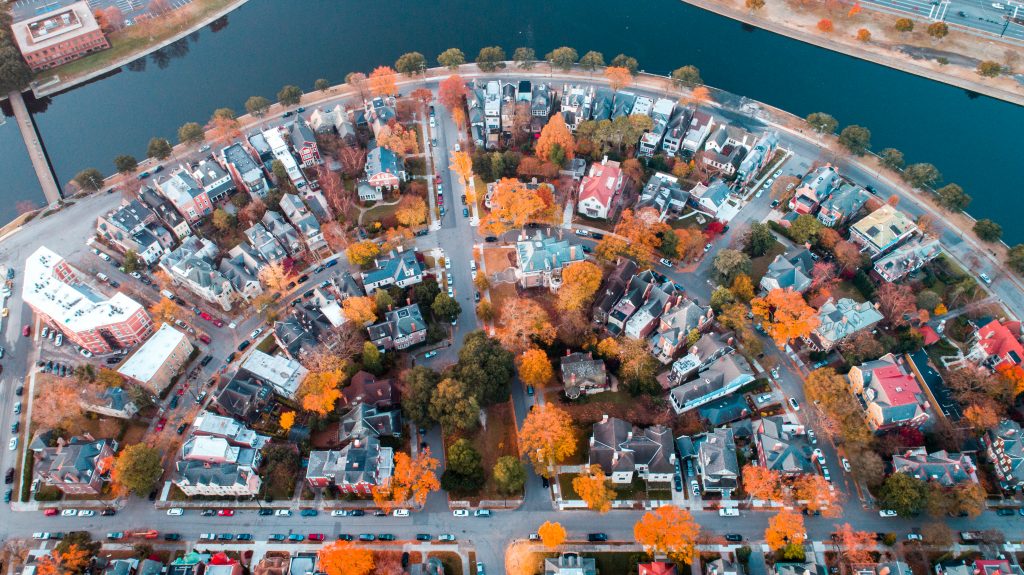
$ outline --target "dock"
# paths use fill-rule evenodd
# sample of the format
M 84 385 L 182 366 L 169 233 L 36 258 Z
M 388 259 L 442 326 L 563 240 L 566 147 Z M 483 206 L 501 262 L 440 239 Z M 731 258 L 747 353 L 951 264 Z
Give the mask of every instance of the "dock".
M 27 108 L 21 93 L 16 90 L 7 95 L 10 102 L 29 156 L 47 202 L 51 205 L 57 203 L 62 197 L 61 191 L 50 165 L 32 117 Z

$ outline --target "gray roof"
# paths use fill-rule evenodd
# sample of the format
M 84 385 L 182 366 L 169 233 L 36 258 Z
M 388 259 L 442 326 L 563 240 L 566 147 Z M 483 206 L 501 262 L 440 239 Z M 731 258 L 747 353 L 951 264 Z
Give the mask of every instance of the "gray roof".
M 225 289 L 230 289 L 230 282 L 214 266 L 218 250 L 216 245 L 208 239 L 189 236 L 183 240 L 178 248 L 165 255 L 159 265 L 175 276 L 187 280 L 191 287 L 208 291 L 218 296 L 222 294 Z
M 316 139 L 314 133 L 307 122 L 300 115 L 296 119 L 289 127 L 289 133 L 293 146 L 297 149 L 301 148 L 304 144 L 311 143 L 316 146 Z
M 868 328 L 879 322 L 884 316 L 869 302 L 857 302 L 848 298 L 842 298 L 837 301 L 831 298 L 819 308 L 820 326 L 814 331 L 819 338 L 823 337 L 831 342 L 837 342 L 857 331 Z
M 234 289 L 239 292 L 246 290 L 247 286 L 254 283 L 259 284 L 256 270 L 251 270 L 245 265 L 244 258 L 240 255 L 236 256 L 223 258 L 219 265 L 218 270 L 231 284 Z
M 795 434 L 784 429 L 785 422 L 782 416 L 770 416 L 760 420 L 755 439 L 758 447 L 758 451 L 764 458 L 768 469 L 788 473 L 808 473 L 813 472 L 814 468 L 809 458 L 811 451 L 805 436 Z
M 778 134 L 774 131 L 768 131 L 761 137 L 740 164 L 738 171 L 742 174 L 749 174 L 758 169 L 767 158 L 768 154 L 774 149 L 778 141 Z
M 598 575 L 595 558 L 583 557 L 575 553 L 563 553 L 557 557 L 544 559 L 544 575 Z
M 308 238 L 320 234 L 321 230 L 320 225 L 316 218 L 301 199 L 296 194 L 283 194 L 280 205 L 285 215 L 292 224 L 302 233 Z
M 339 427 L 340 441 L 346 441 L 358 438 L 363 438 L 401 435 L 402 427 L 400 411 L 396 410 L 387 411 L 381 410 L 374 406 L 361 402 L 356 404 L 342 416 Z
M 608 314 L 622 296 L 631 278 L 636 274 L 637 264 L 632 260 L 625 258 L 620 258 L 617 262 L 615 268 L 605 276 L 594 305 L 594 310 Z
M 184 221 L 183 216 L 179 213 L 167 199 L 161 196 L 154 190 L 147 186 L 143 186 L 140 191 L 139 196 L 144 204 L 156 212 L 165 223 L 174 229 Z
M 858 212 L 871 196 L 868 192 L 858 186 L 852 185 L 844 182 L 830 197 L 821 203 L 822 210 L 834 211 L 842 214 L 844 218 L 850 217 Z
M 381 447 L 380 442 L 376 437 L 370 436 L 350 443 L 340 450 L 310 451 L 306 473 L 307 478 L 329 477 L 336 485 L 354 485 L 364 483 L 372 485 L 386 484 L 390 477 L 393 467 L 393 453 L 391 448 Z
M 994 452 L 998 453 L 998 460 L 993 463 L 1004 476 L 1016 482 L 1024 481 L 1024 441 L 1022 441 L 1022 431 L 1020 425 L 1016 422 L 1005 418 L 994 428 L 987 431 L 986 436 L 986 442 Z
M 607 382 L 606 366 L 602 359 L 594 359 L 591 352 L 576 352 L 561 358 L 561 369 L 563 385 L 569 398 L 579 396 L 579 390 L 581 386 L 604 386 Z
M 689 192 L 683 190 L 675 176 L 658 172 L 652 175 L 642 190 L 637 205 L 639 207 L 654 207 L 663 215 L 672 210 L 680 211 L 684 209 L 690 197 Z
M 675 404 L 682 406 L 689 402 L 699 401 L 700 399 L 721 391 L 729 389 L 736 389 L 754 380 L 753 375 L 746 361 L 734 354 L 728 354 L 719 358 L 706 370 L 698 374 L 697 379 L 674 388 L 669 392 Z
M 630 115 L 633 107 L 637 99 L 636 95 L 632 93 L 624 91 L 619 91 L 614 94 L 612 106 L 611 119 Z
M 395 283 L 411 279 L 422 275 L 423 268 L 413 251 L 400 252 L 392 251 L 387 258 L 376 259 L 377 269 L 362 274 L 364 285 L 375 284 L 388 281 Z
M 719 428 L 704 435 L 699 442 L 697 460 L 703 483 L 705 489 L 722 490 L 735 490 L 738 485 L 739 469 L 732 429 Z
M 197 460 L 180 460 L 176 462 L 177 480 L 193 486 L 213 486 L 226 487 L 246 484 L 250 476 L 256 473 L 251 466 L 245 464 L 241 465 L 233 463 L 214 463 Z
M 381 173 L 386 173 L 398 176 L 404 171 L 404 162 L 396 153 L 389 149 L 381 146 L 376 146 L 370 150 L 367 156 L 365 170 L 368 177 Z
M 241 144 L 236 142 L 224 148 L 221 152 L 224 159 L 225 163 L 233 165 L 244 181 L 248 181 L 263 176 L 263 172 L 250 155 Z
M 675 467 L 671 459 L 674 454 L 674 442 L 669 428 L 659 424 L 642 430 L 621 419 L 609 418 L 593 425 L 593 444 L 590 450 L 590 462 L 601 466 L 605 473 L 610 474 L 616 471 L 634 471 L 636 465 L 646 465 L 649 472 L 656 473 L 672 473 Z
M 743 394 L 732 394 L 714 401 L 710 402 L 699 407 L 698 412 L 703 419 L 707 420 L 710 425 L 717 427 L 737 420 L 749 414 L 749 407 Z
M 572 245 L 567 241 L 544 235 L 543 231 L 538 231 L 533 238 L 518 242 L 516 247 L 520 270 L 524 273 L 530 273 L 560 269 L 570 263 L 584 260 L 585 254 L 579 246 Z
M 278 241 L 276 237 L 270 233 L 262 223 L 257 222 L 244 232 L 249 243 L 256 251 L 262 260 L 269 263 L 280 261 L 287 256 L 287 253 Z
M 90 438 L 77 436 L 72 438 L 62 447 L 47 447 L 37 452 L 34 469 L 36 474 L 44 474 L 54 482 L 67 483 L 90 483 L 99 463 L 99 457 L 109 444 L 113 450 L 113 440 L 106 439 L 94 440 Z
M 775 575 L 825 575 L 826 571 L 825 567 L 819 564 L 812 562 L 806 563 L 776 563 L 774 566 Z
M 767 291 L 774 289 L 791 289 L 801 293 L 810 287 L 812 280 L 812 273 L 814 262 L 808 250 L 804 248 L 797 248 L 784 254 L 777 255 L 769 265 L 767 270 L 761 281 L 761 287 Z
M 917 449 L 913 449 L 901 454 L 894 455 L 892 461 L 895 472 L 908 473 L 924 481 L 934 481 L 946 487 L 969 482 L 977 482 L 976 467 L 970 456 L 959 453 L 949 453 L 944 450 L 929 453 L 922 447 Z
M 109 222 L 120 228 L 124 232 L 128 234 L 132 234 L 144 229 L 147 223 L 155 218 L 153 212 L 137 199 L 131 199 L 106 216 Z
M 244 376 L 240 377 L 236 375 L 224 387 L 217 396 L 215 404 L 218 411 L 244 420 L 250 418 L 253 412 L 264 404 L 273 394 L 272 386 L 263 383 L 250 376 Z
M 368 327 L 369 339 L 374 342 L 388 338 L 395 340 L 426 329 L 426 323 L 423 319 L 418 303 L 386 312 L 384 321 Z

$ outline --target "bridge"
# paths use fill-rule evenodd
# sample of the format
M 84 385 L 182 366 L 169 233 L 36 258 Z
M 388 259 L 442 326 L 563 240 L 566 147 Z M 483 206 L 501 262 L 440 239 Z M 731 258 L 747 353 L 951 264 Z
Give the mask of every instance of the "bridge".
M 28 153 L 45 197 L 48 204 L 56 204 L 62 197 L 62 193 L 47 158 L 33 119 L 27 108 L 21 93 L 13 90 L 8 96 L 10 102 Z

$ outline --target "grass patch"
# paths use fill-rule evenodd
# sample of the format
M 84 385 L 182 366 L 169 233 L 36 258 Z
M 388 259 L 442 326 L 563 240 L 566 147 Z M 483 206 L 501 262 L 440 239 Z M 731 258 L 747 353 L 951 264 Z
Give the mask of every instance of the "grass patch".
M 517 433 L 511 401 L 491 406 L 486 408 L 486 416 L 487 426 L 479 429 L 471 436 L 465 437 L 482 456 L 481 464 L 487 477 L 485 484 L 478 494 L 461 498 L 475 502 L 481 500 L 504 499 L 510 496 L 499 491 L 492 475 L 493 468 L 499 458 L 507 455 L 519 457 Z M 453 443 L 458 437 L 454 436 L 446 440 L 446 445 Z
M 837 301 L 842 298 L 849 298 L 855 301 L 864 301 L 864 295 L 851 283 L 845 280 L 837 283 L 832 290 L 832 295 Z
M 766 272 L 768 267 L 775 258 L 777 256 L 786 252 L 785 247 L 781 242 L 775 241 L 767 253 L 751 260 L 751 272 L 750 277 L 753 284 L 757 286 Z
M 572 481 L 576 476 L 576 474 L 559 474 L 558 479 L 560 487 L 562 499 L 567 500 L 581 500 L 581 497 L 576 492 L 572 485 Z
M 267 335 L 256 347 L 256 349 L 271 356 L 277 349 L 277 343 L 275 339 L 272 335 Z
M 611 221 L 603 219 L 597 219 L 588 217 L 577 212 L 573 216 L 573 222 L 581 224 L 586 226 L 605 230 L 609 232 L 613 232 L 615 227 L 615 223 Z
M 398 208 L 398 203 L 391 205 L 377 205 L 364 212 L 362 220 L 363 225 L 367 225 L 393 217 Z
M 484 255 L 484 261 L 488 275 L 492 275 L 505 270 L 513 265 L 512 261 L 515 251 L 513 248 L 498 248 L 490 249 L 491 248 L 482 250 Z

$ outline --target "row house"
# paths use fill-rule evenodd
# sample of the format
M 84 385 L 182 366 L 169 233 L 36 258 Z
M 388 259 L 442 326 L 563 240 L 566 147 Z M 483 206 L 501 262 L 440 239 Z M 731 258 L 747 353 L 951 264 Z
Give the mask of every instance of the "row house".
M 553 111 L 556 95 L 550 85 L 543 83 L 538 83 L 533 86 L 531 94 L 530 107 L 531 116 L 539 120 L 534 126 L 539 125 L 541 129 Z M 535 134 L 539 132 L 539 129 L 534 129 Z
M 645 96 L 638 96 L 634 102 L 629 115 L 647 116 L 650 117 L 654 106 L 654 101 L 652 98 Z
M 193 224 L 205 216 L 212 214 L 215 203 L 226 199 L 235 188 L 230 175 L 214 162 L 203 159 L 194 165 L 184 165 L 168 177 L 157 181 L 156 185 L 161 194 L 171 202 L 180 214 Z
M 262 223 L 257 222 L 244 232 L 248 245 L 250 248 L 249 252 L 256 255 L 259 260 L 267 264 L 276 264 L 282 262 L 289 254 L 274 235 L 270 233 Z
M 677 177 L 661 172 L 657 172 L 651 176 L 641 192 L 637 204 L 637 209 L 650 207 L 659 211 L 661 221 L 680 216 L 686 209 L 691 197 L 689 192 L 682 189 Z
M 332 108 L 326 107 L 318 108 L 311 113 L 309 121 L 310 127 L 318 134 L 336 134 L 346 145 L 353 146 L 357 144 L 357 136 L 355 127 L 348 113 L 339 103 Z
M 917 233 L 918 229 L 915 223 L 905 214 L 889 204 L 885 204 L 853 224 L 850 228 L 850 240 L 861 247 L 861 251 L 867 253 L 873 260 L 891 251 Z
M 736 180 L 742 185 L 746 185 L 751 184 L 763 167 L 764 168 L 772 158 L 778 145 L 778 133 L 774 131 L 768 131 L 761 136 L 743 159 L 736 171 Z
M 102 237 L 116 246 L 124 252 L 134 251 L 147 266 L 154 265 L 165 252 L 173 246 L 175 239 L 167 229 L 160 223 L 155 214 L 140 201 L 133 199 L 125 202 L 116 209 L 97 218 L 97 233 Z
M 723 180 L 716 178 L 707 186 L 700 183 L 690 190 L 690 202 L 699 211 L 713 218 L 723 221 L 729 221 L 738 211 L 739 207 L 732 198 L 733 190 Z
M 541 231 L 537 231 L 533 238 L 524 238 L 517 242 L 516 246 L 517 262 L 517 278 L 522 288 L 539 287 L 546 287 L 556 292 L 561 285 L 561 273 L 564 266 L 585 259 L 585 254 L 580 246 L 571 244 L 567 241 L 548 236 Z
M 701 160 L 704 164 L 718 171 L 727 177 L 734 175 L 739 168 L 749 148 L 753 146 L 755 140 L 753 134 L 736 126 L 726 124 L 721 126 L 711 135 L 707 138 Z
M 175 472 L 172 482 L 187 496 L 243 497 L 257 495 L 262 483 L 257 471 L 262 459 L 261 451 L 270 438 L 260 435 L 235 420 L 204 411 L 195 419 L 189 438 L 183 443 L 175 465 Z
M 671 282 L 658 283 L 652 284 L 648 290 L 644 301 L 626 321 L 623 331 L 626 336 L 638 339 L 645 339 L 652 334 L 657 327 L 660 319 L 668 310 L 683 302 L 684 296 L 682 290 L 678 288 Z
M 297 305 L 293 305 L 286 316 L 274 324 L 274 334 L 275 340 L 282 352 L 292 359 L 298 359 L 321 348 L 333 349 L 337 342 L 332 330 L 333 325 L 320 308 L 309 302 Z
M 289 126 L 289 135 L 294 153 L 299 157 L 302 166 L 308 168 L 321 164 L 322 162 L 314 132 L 300 114 Z
M 191 437 L 207 437 L 224 439 L 229 445 L 260 450 L 269 442 L 269 437 L 258 433 L 232 418 L 215 414 L 208 411 L 201 411 L 194 420 L 190 432 Z
M 668 121 L 662 140 L 662 150 L 669 156 L 675 156 L 680 150 L 688 130 L 693 115 L 696 109 L 692 106 L 678 107 Z
M 725 336 L 713 332 L 704 334 L 688 349 L 687 354 L 673 363 L 670 371 L 657 377 L 665 388 L 681 385 L 693 376 L 710 368 L 712 364 L 720 358 L 735 351 L 734 342 L 732 336 Z
M 140 201 L 155 214 L 160 222 L 173 233 L 176 239 L 180 241 L 191 235 L 191 229 L 187 220 L 181 215 L 170 201 L 148 186 L 144 186 L 140 189 L 139 196 Z
M 858 331 L 870 328 L 879 322 L 883 317 L 871 302 L 857 302 L 849 298 L 842 298 L 838 300 L 830 298 L 818 309 L 819 325 L 804 341 L 813 349 L 821 351 L 827 351 L 832 349 L 836 343 Z
M 336 487 L 342 493 L 366 496 L 372 495 L 372 490 L 379 486 L 387 486 L 393 473 L 394 463 L 392 448 L 381 446 L 380 440 L 375 437 L 357 438 L 340 450 L 318 451 L 310 451 L 306 473 L 306 482 L 312 488 Z
M 502 85 L 500 121 L 501 130 L 504 135 L 511 135 L 514 129 L 516 110 L 516 82 L 509 82 Z
M 880 358 L 851 368 L 848 377 L 852 392 L 859 397 L 864 408 L 868 425 L 874 432 L 880 433 L 899 427 L 909 427 L 918 428 L 929 419 L 928 400 L 918 383 L 917 379 L 893 353 L 888 353 Z
M 713 492 L 721 494 L 723 498 L 728 498 L 739 486 L 740 469 L 737 456 L 737 451 L 732 429 L 726 428 L 719 428 L 697 437 L 695 441 L 697 445 L 696 467 L 701 479 L 703 493 Z
M 873 268 L 876 275 L 883 280 L 889 282 L 896 282 L 919 269 L 942 253 L 942 247 L 939 239 L 926 236 L 918 236 L 875 261 Z
M 641 157 L 650 157 L 654 155 L 661 146 L 662 140 L 668 128 L 668 125 L 675 109 L 675 101 L 664 98 L 659 98 L 654 104 L 650 115 L 653 122 L 653 126 L 651 130 L 642 135 L 638 148 L 638 155 Z
M 605 415 L 600 422 L 594 424 L 590 444 L 588 465 L 598 465 L 611 480 L 613 484 L 631 484 L 635 475 L 649 482 L 671 482 L 676 468 L 676 457 L 673 438 L 670 429 L 662 425 L 657 425 L 643 429 L 638 428 L 623 420 Z
M 1022 433 L 1021 426 L 1015 421 L 1004 419 L 994 428 L 987 430 L 982 439 L 986 449 L 987 456 L 994 468 L 1002 489 L 1009 491 L 1019 491 L 1024 489 L 1024 439 Z
M 961 453 L 950 453 L 944 450 L 928 453 L 926 447 L 921 447 L 908 450 L 893 456 L 892 461 L 894 472 L 909 474 L 922 481 L 938 483 L 944 487 L 952 487 L 956 485 L 970 483 L 978 483 L 976 467 L 971 457 Z
M 363 118 L 366 123 L 371 129 L 375 138 L 379 135 L 380 131 L 392 121 L 397 119 L 397 115 L 396 98 L 389 96 L 377 96 L 365 102 Z
M 798 186 L 788 204 L 789 209 L 799 214 L 812 214 L 817 210 L 821 203 L 831 196 L 843 182 L 836 168 L 829 163 L 807 173 Z
M 488 149 L 492 149 L 497 146 L 501 132 L 501 118 L 502 96 L 501 83 L 496 80 L 485 82 L 482 89 L 483 95 L 482 105 L 483 103 L 484 122 L 486 135 L 485 146 Z
M 301 233 L 308 248 L 312 252 L 316 252 L 328 246 L 324 237 L 319 223 L 314 215 L 297 195 L 291 194 L 284 194 L 280 202 L 280 207 L 292 225 Z
M 843 182 L 829 197 L 821 202 L 817 217 L 820 222 L 827 227 L 836 228 L 843 225 L 858 213 L 870 198 L 870 194 L 860 187 L 849 183 Z
M 384 351 L 395 349 L 400 350 L 408 348 L 426 340 L 427 325 L 417 303 L 411 305 L 388 311 L 385 316 L 383 321 L 368 328 L 370 342 Z
M 221 164 L 231 175 L 237 187 L 255 197 L 265 198 L 269 190 L 269 184 L 263 171 L 243 144 L 236 142 L 221 150 L 219 158 Z
M 376 269 L 362 274 L 363 286 L 368 293 L 377 289 L 393 285 L 404 288 L 421 282 L 423 277 L 423 266 L 419 261 L 415 252 L 411 251 L 405 252 L 398 250 L 393 250 L 386 257 L 375 259 Z
M 592 320 L 596 325 L 603 325 L 607 323 L 609 314 L 616 304 L 622 297 L 631 279 L 637 272 L 638 267 L 635 262 L 627 258 L 618 258 L 615 268 L 604 277 L 591 310 Z
M 250 250 L 249 246 L 243 243 L 231 249 L 226 257 L 221 259 L 218 266 L 218 270 L 223 277 L 227 279 L 235 293 L 239 295 L 244 301 L 251 301 L 264 293 L 263 287 L 259 276 L 259 272 L 265 264 L 255 256 L 259 255 Z
M 561 103 L 561 112 L 568 128 L 571 133 L 575 133 L 581 123 L 590 119 L 591 110 L 594 99 L 594 86 L 585 87 L 578 85 L 572 85 L 566 84 L 563 88 Z
M 282 126 L 270 128 L 262 132 L 263 145 L 269 152 L 269 158 L 263 162 L 265 167 L 273 174 L 273 161 L 280 162 L 293 186 L 298 190 L 304 189 L 307 185 L 306 179 L 285 138 L 286 128 Z M 261 154 L 262 157 L 267 154 Z
M 382 190 L 398 190 L 401 183 L 407 180 L 407 175 L 402 158 L 392 150 L 379 146 L 375 146 L 368 152 L 365 167 L 366 181 L 369 187 L 377 192 L 376 198 L 383 199 Z
M 633 114 L 633 108 L 637 101 L 637 94 L 626 91 L 618 91 L 613 94 L 612 101 L 612 106 L 610 119 L 614 120 L 621 117 L 627 117 Z
M 608 313 L 605 327 L 611 334 L 616 336 L 623 332 L 627 322 L 645 302 L 650 291 L 654 287 L 655 281 L 653 272 L 647 269 L 632 277 L 622 295 Z
M 602 87 L 598 87 L 595 92 L 593 102 L 591 109 L 591 120 L 598 121 L 609 119 L 612 117 L 614 92 L 610 88 Z
M 652 351 L 656 358 L 664 364 L 670 363 L 680 349 L 684 347 L 691 333 L 705 331 L 711 326 L 714 315 L 710 307 L 701 307 L 695 302 L 684 297 L 672 306 L 665 310 L 658 320 L 658 324 L 650 341 Z
M 342 405 L 351 406 L 361 403 L 378 410 L 387 410 L 399 405 L 398 390 L 393 379 L 378 379 L 373 375 L 364 371 L 358 371 L 351 379 L 348 385 L 342 391 Z
M 109 481 L 109 474 L 118 446 L 117 441 L 110 439 L 97 440 L 87 435 L 72 437 L 69 441 L 58 437 L 55 447 L 38 446 L 35 441 L 31 447 L 33 454 L 33 480 L 58 489 L 66 495 L 101 495 L 104 482 Z
M 814 263 L 810 252 L 805 247 L 793 248 L 786 253 L 777 255 L 769 265 L 765 274 L 759 282 L 759 288 L 765 292 L 769 292 L 775 289 L 790 290 L 802 293 L 811 287 Z
M 601 162 L 591 164 L 589 172 L 581 181 L 578 198 L 577 212 L 590 218 L 601 219 L 607 219 L 616 199 L 622 191 L 624 186 L 624 177 L 618 161 L 609 161 L 605 155 Z
M 273 387 L 275 393 L 284 398 L 294 400 L 300 386 L 308 374 L 308 370 L 295 360 L 280 354 L 270 355 L 257 349 L 252 352 L 241 365 L 240 372 L 244 376 L 250 376 L 261 382 Z
M 709 113 L 702 110 L 695 110 L 692 115 L 681 144 L 682 151 L 691 155 L 696 153 L 704 144 L 710 134 L 712 129 L 715 125 L 714 117 Z
M 261 222 L 266 231 L 271 234 L 278 243 L 290 257 L 296 257 L 302 254 L 305 250 L 305 246 L 297 230 L 289 223 L 285 219 L 281 213 L 273 210 L 267 210 L 264 214 Z
M 607 391 L 610 387 L 605 362 L 600 359 L 594 359 L 592 352 L 580 352 L 568 353 L 560 361 L 560 368 L 564 392 L 569 399 L 575 399 L 581 396 Z
M 697 378 L 670 390 L 668 396 L 669 402 L 678 415 L 715 400 L 732 394 L 755 379 L 751 368 L 744 358 L 734 353 L 728 353 L 711 362 L 705 370 L 698 373 Z M 696 356 L 699 361 L 698 354 L 689 354 L 688 357 Z M 688 367 L 685 362 L 680 369 Z
M 226 311 L 230 311 L 234 294 L 234 289 L 231 283 L 217 268 L 215 264 L 219 249 L 211 240 L 191 236 L 183 241 L 180 246 L 163 257 L 159 265 L 169 276 L 174 284 L 184 287 L 205 301 L 219 306 Z

